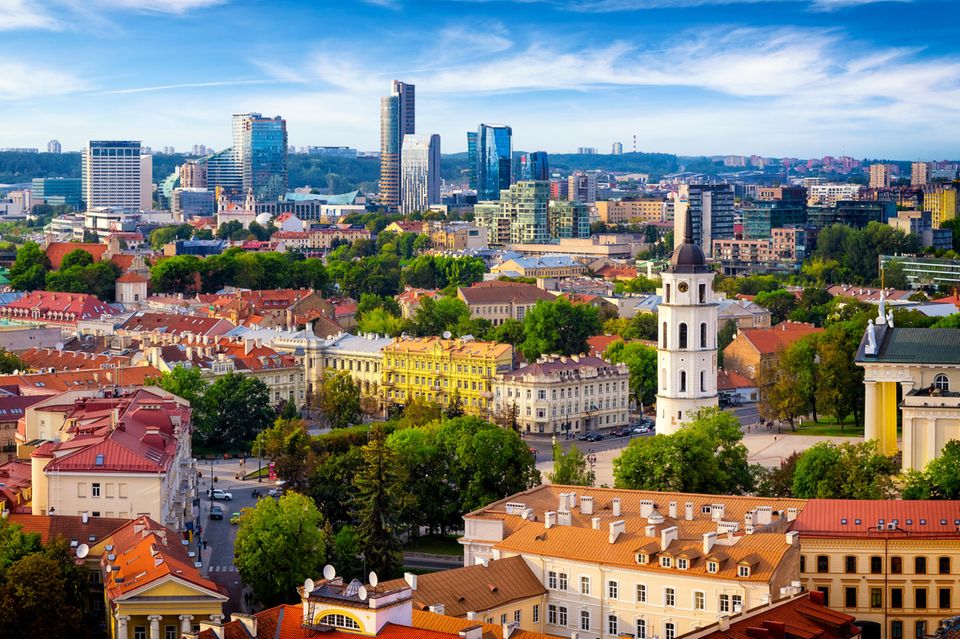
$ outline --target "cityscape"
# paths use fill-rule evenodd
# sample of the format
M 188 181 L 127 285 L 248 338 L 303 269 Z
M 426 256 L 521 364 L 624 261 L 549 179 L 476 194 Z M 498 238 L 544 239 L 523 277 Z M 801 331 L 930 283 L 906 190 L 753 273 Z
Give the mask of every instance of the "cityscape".
M 957 148 L 955 4 L 944 0 L 360 0 L 345 3 L 241 0 L 0 1 L 0 103 L 10 116 L 0 128 L 0 636 L 99 639 L 776 639 L 958 639 L 960 628 L 960 159 Z

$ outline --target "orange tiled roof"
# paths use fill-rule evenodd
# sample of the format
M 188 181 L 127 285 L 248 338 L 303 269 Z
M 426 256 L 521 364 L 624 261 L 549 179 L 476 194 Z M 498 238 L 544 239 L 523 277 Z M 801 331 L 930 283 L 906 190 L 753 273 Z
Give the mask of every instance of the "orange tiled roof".
M 106 315 L 112 315 L 114 311 L 109 305 L 101 301 L 95 296 L 87 294 L 41 291 L 30 291 L 23 297 L 2 307 L 0 311 L 4 316 L 15 319 L 46 321 L 70 324 L 76 324 L 78 320 L 98 319 Z
M 816 333 L 822 333 L 824 329 L 816 327 L 811 323 L 795 322 L 788 320 L 780 323 L 770 328 L 757 328 L 741 330 L 739 335 L 750 342 L 761 354 L 772 354 L 780 351 L 806 336 Z
M 100 369 L 106 366 L 129 365 L 132 358 L 125 356 L 115 356 L 66 350 L 60 351 L 55 349 L 39 348 L 34 348 L 17 352 L 17 354 L 33 371 L 50 368 L 61 371 L 74 370 Z
M 811 499 L 791 528 L 803 536 L 832 537 L 878 537 L 881 533 L 880 528 L 884 528 L 883 534 L 907 535 L 928 538 L 932 537 L 956 539 L 960 537 L 960 500 L 873 500 Z M 894 524 L 895 530 L 885 530 L 890 524 Z
M 118 385 L 130 387 L 143 386 L 147 378 L 160 378 L 161 372 L 152 366 L 128 366 L 115 369 L 87 370 L 64 372 L 10 375 L 0 375 L 0 386 L 15 386 L 25 395 L 41 393 L 48 394 L 52 391 L 62 391 L 99 388 L 105 385 Z
M 415 607 L 421 609 L 437 604 L 444 604 L 444 614 L 459 618 L 470 611 L 480 612 L 521 600 L 543 595 L 546 590 L 521 557 L 517 556 L 488 562 L 486 566 L 480 564 L 417 576 L 416 589 L 413 593 Z
M 751 380 L 745 376 L 735 371 L 722 369 L 718 369 L 717 380 L 717 390 L 735 390 L 741 388 L 755 388 L 756 384 Z
M 623 339 L 620 335 L 614 334 L 612 335 L 598 335 L 592 336 L 587 339 L 587 343 L 589 347 L 591 356 L 602 357 L 604 353 L 610 345 L 617 341 L 623 341 Z
M 854 625 L 855 617 L 832 609 L 823 605 L 822 594 L 818 592 L 808 592 L 796 597 L 767 606 L 754 609 L 733 617 L 727 630 L 720 630 L 718 623 L 691 634 L 700 639 L 780 639 L 784 637 L 810 639 L 847 639 L 860 634 L 860 629 Z
M 108 248 L 108 244 L 98 243 L 51 242 L 46 248 L 45 253 L 49 259 L 53 268 L 59 270 L 65 256 L 76 250 L 82 250 L 90 254 L 95 262 L 101 261 Z
M 77 540 L 78 544 L 82 543 L 92 547 L 98 542 L 128 523 L 130 520 L 119 518 L 89 517 L 85 524 L 81 515 L 39 515 L 10 513 L 8 517 L 8 523 L 20 525 L 24 532 L 38 534 L 43 544 L 61 537 L 69 541 Z
M 462 341 L 455 339 L 444 339 L 437 337 L 426 337 L 422 338 L 398 338 L 384 349 L 384 354 L 397 354 L 401 353 L 414 354 L 430 354 L 438 345 L 443 352 L 464 357 L 497 358 L 512 351 L 512 345 L 503 343 L 478 341 Z
M 503 625 L 484 623 L 479 621 L 466 619 L 419 610 L 413 610 L 413 626 L 419 629 L 441 633 L 447 636 L 459 637 L 459 632 L 469 627 L 483 626 L 483 639 L 503 639 Z M 510 635 L 510 639 L 554 639 L 558 636 L 548 634 L 516 629 Z
M 127 272 L 118 278 L 115 282 L 122 283 L 148 283 L 150 279 L 134 272 Z

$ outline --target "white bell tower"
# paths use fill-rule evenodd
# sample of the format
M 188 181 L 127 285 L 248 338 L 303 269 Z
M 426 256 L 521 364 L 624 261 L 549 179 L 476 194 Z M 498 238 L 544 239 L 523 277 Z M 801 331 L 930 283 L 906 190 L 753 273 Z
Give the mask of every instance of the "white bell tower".
M 703 250 L 693 242 L 692 223 L 687 210 L 683 243 L 674 251 L 670 267 L 661 273 L 662 288 L 658 290 L 661 300 L 658 309 L 659 332 L 658 347 L 658 383 L 656 433 L 661 434 L 673 434 L 701 408 L 717 406 L 717 348 L 718 308 L 712 288 L 715 273 L 706 265 Z

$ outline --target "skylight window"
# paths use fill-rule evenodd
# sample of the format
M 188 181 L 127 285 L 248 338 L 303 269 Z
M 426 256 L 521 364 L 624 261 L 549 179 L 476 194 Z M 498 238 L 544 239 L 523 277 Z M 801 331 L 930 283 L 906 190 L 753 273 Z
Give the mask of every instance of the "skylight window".
M 104 455 L 102 454 L 97 454 L 95 460 L 95 465 L 99 466 L 103 466 L 104 464 Z

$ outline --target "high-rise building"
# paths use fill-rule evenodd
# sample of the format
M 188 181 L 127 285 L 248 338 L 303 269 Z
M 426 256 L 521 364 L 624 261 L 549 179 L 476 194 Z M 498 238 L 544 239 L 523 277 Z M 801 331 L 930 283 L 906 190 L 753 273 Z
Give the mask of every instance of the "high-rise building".
M 590 207 L 585 203 L 578 201 L 550 201 L 548 207 L 548 234 L 551 240 L 556 240 L 570 238 L 586 238 L 590 236 Z
M 196 160 L 192 160 L 184 163 L 179 167 L 180 187 L 186 189 L 207 188 L 207 164 Z
M 597 147 L 578 147 L 578 154 L 585 155 L 597 155 Z
M 488 243 L 492 246 L 502 246 L 508 244 L 534 243 L 539 244 L 564 238 L 586 238 L 590 236 L 589 207 L 582 202 L 553 200 L 550 196 L 550 183 L 546 181 L 520 181 L 501 191 L 499 201 L 487 201 L 478 203 L 474 209 L 476 224 L 487 229 Z
M 288 189 L 288 173 L 287 160 L 288 144 L 285 120 L 279 116 L 265 118 L 259 112 L 233 115 L 234 160 L 239 165 L 242 178 L 242 186 L 244 193 L 252 191 L 256 201 L 276 201 L 285 195 Z
M 536 152 L 521 154 L 518 161 L 519 167 L 519 180 L 549 180 L 548 154 L 541 150 Z
M 409 213 L 427 210 L 429 206 L 440 202 L 440 136 L 436 134 L 428 136 L 408 135 L 404 136 L 401 152 L 400 213 Z
M 623 155 L 623 146 L 621 142 L 613 142 L 611 153 L 614 155 Z
M 923 162 L 914 162 L 911 166 L 911 184 L 914 186 L 920 186 L 927 185 L 929 182 L 930 167 L 929 163 Z
M 83 200 L 88 210 L 97 207 L 114 207 L 138 210 L 150 210 L 152 206 L 152 158 L 148 155 L 143 154 L 140 141 L 90 141 L 82 152 L 82 182 Z
M 415 85 L 393 80 L 391 94 L 381 98 L 381 137 L 380 162 L 381 166 L 380 185 L 380 199 L 381 205 L 392 211 L 398 210 L 401 200 L 400 175 L 402 149 L 404 136 L 415 134 Z
M 243 181 L 242 168 L 236 158 L 233 146 L 202 159 L 198 162 L 206 168 L 206 180 L 207 188 L 218 189 L 227 196 L 237 198 L 243 195 Z
M 33 178 L 31 186 L 31 200 L 34 204 L 42 202 L 51 205 L 68 205 L 79 209 L 82 196 L 82 180 L 78 178 Z
M 890 185 L 891 179 L 889 166 L 884 164 L 874 164 L 869 166 L 869 188 L 888 188 Z
M 707 256 L 712 256 L 712 241 L 716 239 L 732 239 L 734 235 L 734 188 L 728 184 L 705 185 L 681 184 L 676 202 L 674 219 L 675 248 L 679 248 L 685 236 L 684 224 L 688 212 L 691 220 L 693 241 L 701 247 Z
M 591 204 L 596 202 L 597 182 L 597 173 L 577 172 L 568 177 L 568 199 Z
M 473 189 L 477 189 L 477 163 L 478 159 L 477 146 L 477 132 L 467 132 L 467 155 L 469 188 Z
M 508 126 L 496 124 L 480 124 L 476 136 L 476 188 L 478 201 L 495 200 L 500 196 L 500 191 L 510 187 L 512 171 L 512 129 Z M 470 139 L 468 134 L 468 144 Z
M 60 154 L 62 151 L 62 145 L 58 140 L 54 139 L 48 142 L 47 147 L 47 152 L 49 153 Z

